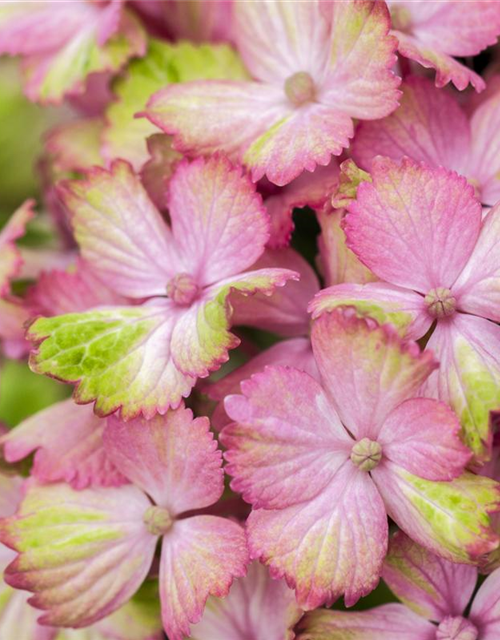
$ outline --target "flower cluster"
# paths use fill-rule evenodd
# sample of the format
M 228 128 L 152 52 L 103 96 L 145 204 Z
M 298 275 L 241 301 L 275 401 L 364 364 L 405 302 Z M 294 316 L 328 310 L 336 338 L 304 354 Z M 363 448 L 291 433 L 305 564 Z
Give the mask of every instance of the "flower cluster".
M 0 430 L 0 638 L 29 640 L 201 640 L 494 640 L 500 637 L 500 79 L 495 43 L 500 35 L 500 3 L 496 0 L 246 0 L 40 0 L 0 3 L 0 54 L 17 57 L 25 98 L 52 115 L 37 162 L 39 198 L 25 200 L 0 230 L 0 401 L 12 360 L 49 379 L 62 393 Z

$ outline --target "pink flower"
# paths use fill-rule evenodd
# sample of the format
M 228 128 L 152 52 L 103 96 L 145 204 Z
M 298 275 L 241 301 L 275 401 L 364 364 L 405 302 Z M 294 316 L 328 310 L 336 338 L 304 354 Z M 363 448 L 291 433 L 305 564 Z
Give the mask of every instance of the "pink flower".
M 366 182 L 360 185 L 356 201 L 350 205 L 345 227 L 348 245 L 363 263 L 385 282 L 362 285 L 339 285 L 320 292 L 311 306 L 314 317 L 338 305 L 356 305 L 360 311 L 384 322 L 390 321 L 403 333 L 413 339 L 421 338 L 437 323 L 428 343 L 440 363 L 440 368 L 425 382 L 422 392 L 426 396 L 438 398 L 450 404 L 460 418 L 465 441 L 473 451 L 478 462 L 489 457 L 491 443 L 490 412 L 500 408 L 500 329 L 496 323 L 500 320 L 500 263 L 498 247 L 500 240 L 500 206 L 494 207 L 482 221 L 480 204 L 466 179 L 444 169 L 434 169 L 405 158 L 400 164 L 386 158 L 376 158 L 372 164 L 372 183 Z
M 393 33 L 399 40 L 398 50 L 401 55 L 415 61 L 424 67 L 436 70 L 436 87 L 442 87 L 451 81 L 460 90 L 465 89 L 470 82 L 478 92 L 483 90 L 486 85 L 481 77 L 454 59 L 454 57 L 467 57 L 476 55 L 489 45 L 495 44 L 500 33 L 500 4 L 494 0 L 439 0 L 432 2 L 417 0 L 387 0 L 391 11 Z
M 418 162 L 423 162 L 432 167 L 443 166 L 467 177 L 476 190 L 478 197 L 484 205 L 493 206 L 500 198 L 500 157 L 498 153 L 500 142 L 500 93 L 498 89 L 483 100 L 473 110 L 466 113 L 456 98 L 449 92 L 436 89 L 428 79 L 414 77 L 407 80 L 402 86 L 403 94 L 400 107 L 391 115 L 373 125 L 367 122 L 359 124 L 352 148 L 352 154 L 357 163 L 369 170 L 376 155 L 382 155 L 398 161 L 407 156 Z
M 469 613 L 465 614 L 476 586 L 477 571 L 475 567 L 452 563 L 436 556 L 413 542 L 399 531 L 393 536 L 382 574 L 384 580 L 403 604 L 389 604 L 366 611 L 353 613 L 319 610 L 306 615 L 300 624 L 301 629 L 296 640 L 314 640 L 318 638 L 362 640 L 366 638 L 372 640 L 496 640 L 500 635 L 500 569 L 486 579 L 472 599 Z
M 227 594 L 234 578 L 244 576 L 248 558 L 244 531 L 238 524 L 220 517 L 202 514 L 201 510 L 217 502 L 223 491 L 222 457 L 210 432 L 208 418 L 193 418 L 190 411 L 181 407 L 149 421 L 138 419 L 125 424 L 114 417 L 109 418 L 103 437 L 107 455 L 119 471 L 135 484 L 109 488 L 94 488 L 76 491 L 64 484 L 38 485 L 31 481 L 18 513 L 2 521 L 0 531 L 1 540 L 20 554 L 6 569 L 5 579 L 11 586 L 34 592 L 30 604 L 45 611 L 39 621 L 46 625 L 83 627 L 95 623 L 119 608 L 136 592 L 149 571 L 158 541 L 162 539 L 159 581 L 163 625 L 171 640 L 181 640 L 189 634 L 189 624 L 200 621 L 208 595 L 222 597 Z
M 67 183 L 62 192 L 66 206 L 73 214 L 72 221 L 83 258 L 98 278 L 117 294 L 145 304 L 133 306 L 113 306 L 79 314 L 75 313 L 36 321 L 29 330 L 29 337 L 39 345 L 32 355 L 31 364 L 34 370 L 77 384 L 75 396 L 78 403 L 96 402 L 97 414 L 107 415 L 120 408 L 125 420 L 142 414 L 148 418 L 176 406 L 189 394 L 198 377 L 205 377 L 228 359 L 228 350 L 238 345 L 240 341 L 229 332 L 232 310 L 227 297 L 234 291 L 247 295 L 260 291 L 268 295 L 299 275 L 283 268 L 246 271 L 262 254 L 269 235 L 269 220 L 252 183 L 220 156 L 212 159 L 180 164 L 169 186 L 170 227 L 156 209 L 128 163 L 116 160 L 109 171 L 96 168 L 87 173 L 87 180 Z
M 377 119 L 389 114 L 397 105 L 399 79 L 389 70 L 394 62 L 395 39 L 389 36 L 389 16 L 385 3 L 368 0 L 350 0 L 343 2 L 312 0 L 307 3 L 273 0 L 264 3 L 235 2 L 233 27 L 237 46 L 254 81 L 198 81 L 165 88 L 151 98 L 144 115 L 164 131 L 175 136 L 174 144 L 177 149 L 188 154 L 210 154 L 220 149 L 249 166 L 254 182 L 266 175 L 272 183 L 286 185 L 305 170 L 313 171 L 317 165 L 326 165 L 348 145 L 353 133 L 353 119 Z
M 284 577 L 296 590 L 299 604 L 307 610 L 333 601 L 343 593 L 348 607 L 376 587 L 388 543 L 387 513 L 410 536 L 445 558 L 474 563 L 478 556 L 498 546 L 498 538 L 487 528 L 488 512 L 498 508 L 498 485 L 489 479 L 461 474 L 471 455 L 458 438 L 459 422 L 445 403 L 413 396 L 437 365 L 430 353 L 421 353 L 415 343 L 404 344 L 391 326 L 356 318 L 352 308 L 323 315 L 313 326 L 312 344 L 322 384 L 304 372 L 288 367 L 269 367 L 241 385 L 243 394 L 226 397 L 226 411 L 234 423 L 225 427 L 220 435 L 227 449 L 228 473 L 233 476 L 231 487 L 254 506 L 247 523 L 251 556 L 269 564 L 273 578 Z

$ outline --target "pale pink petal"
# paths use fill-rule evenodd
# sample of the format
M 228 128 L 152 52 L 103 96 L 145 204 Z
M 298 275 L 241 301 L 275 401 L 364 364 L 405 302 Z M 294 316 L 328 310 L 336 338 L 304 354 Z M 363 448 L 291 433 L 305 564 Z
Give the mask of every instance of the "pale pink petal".
M 201 619 L 208 596 L 225 597 L 228 593 L 234 578 L 239 578 L 245 574 L 248 556 L 244 530 L 237 523 L 214 516 L 196 516 L 175 522 L 171 530 L 163 537 L 159 581 L 163 624 L 170 640 L 181 640 L 190 635 L 190 623 L 196 623 Z
M 387 158 L 378 158 L 372 166 L 373 183 L 365 182 L 358 187 L 357 201 L 351 204 L 345 226 L 348 247 L 377 275 L 390 283 L 414 289 L 424 294 L 434 287 L 450 287 L 470 257 L 478 236 L 481 222 L 481 205 L 474 196 L 474 191 L 465 178 L 441 168 L 433 169 L 406 158 L 399 164 Z
M 429 480 L 451 480 L 461 474 L 471 457 L 471 452 L 459 439 L 460 425 L 459 420 L 447 404 L 432 399 L 416 398 L 404 402 L 393 410 L 388 416 L 380 430 L 377 440 L 381 445 L 385 457 L 412 473 Z
M 216 502 L 223 493 L 222 456 L 210 431 L 208 418 L 194 418 L 191 410 L 181 407 L 176 410 L 149 420 L 137 419 L 125 423 L 113 416 L 109 418 L 103 437 L 107 454 L 121 472 L 136 485 L 149 494 L 156 504 L 167 508 L 173 516 L 185 511 L 206 507 Z
M 489 211 L 483 222 L 478 240 L 469 260 L 453 287 L 453 292 L 457 300 L 457 305 L 460 310 L 500 322 L 500 203 Z
M 167 186 L 179 162 L 182 158 L 181 154 L 173 149 L 171 137 L 160 133 L 151 135 L 146 141 L 149 154 L 149 158 L 143 166 L 141 170 L 141 180 L 149 195 L 153 202 L 160 211 L 166 208 L 166 204 Z
M 356 132 L 352 147 L 352 154 L 357 163 L 369 170 L 373 160 L 378 154 L 399 161 L 405 156 L 432 166 L 442 166 L 467 176 L 470 159 L 471 132 L 467 117 L 456 99 L 446 91 L 438 90 L 431 81 L 423 77 L 411 77 L 400 86 L 403 92 L 400 107 L 393 113 L 382 120 L 375 122 L 362 122 Z
M 324 385 L 343 423 L 359 440 L 366 437 L 376 440 L 383 424 L 390 412 L 405 400 L 411 398 L 424 381 L 437 366 L 432 354 L 428 352 L 421 353 L 417 343 L 403 341 L 391 325 L 378 325 L 374 320 L 357 318 L 353 309 L 341 309 L 321 316 L 313 325 L 312 336 L 313 350 Z
M 478 573 L 476 567 L 450 562 L 439 557 L 414 542 L 400 531 L 390 539 L 389 552 L 385 560 L 382 575 L 384 580 L 398 599 L 420 616 L 426 619 L 438 622 L 447 616 L 459 616 L 463 614 L 469 602 L 475 587 Z
M 339 307 L 349 306 L 354 308 L 360 317 L 367 316 L 372 318 L 381 324 L 390 322 L 404 336 L 410 339 L 419 339 L 427 332 L 433 322 L 427 312 L 423 297 L 412 291 L 388 284 L 376 282 L 370 282 L 366 284 L 347 283 L 335 285 L 322 290 L 312 299 L 308 306 L 314 320 L 323 314 Z
M 226 470 L 234 478 L 230 486 L 256 508 L 280 509 L 312 499 L 325 489 L 348 458 L 354 443 L 338 420 L 331 404 L 318 383 L 307 374 L 294 368 L 280 367 L 269 367 L 240 384 L 243 395 L 233 395 L 225 398 L 225 410 L 234 423 L 225 427 L 221 434 L 221 441 L 228 450 L 225 455 L 228 464 Z
M 472 144 L 471 152 L 470 169 L 471 176 L 479 182 L 481 191 L 481 201 L 487 205 L 495 205 L 500 199 L 500 91 L 498 86 L 491 97 L 480 104 L 475 110 L 471 118 Z
M 31 475 L 42 483 L 65 481 L 75 489 L 80 490 L 90 486 L 118 486 L 127 482 L 126 478 L 122 475 L 111 461 L 103 446 L 102 437 L 105 421 L 95 416 L 90 405 L 78 406 L 71 400 L 66 400 L 49 407 L 27 419 L 0 439 L 5 459 L 10 463 L 19 461 L 35 451 Z
M 410 473 L 398 465 L 385 459 L 370 473 L 382 497 L 388 514 L 411 539 L 443 558 L 452 562 L 476 565 L 480 557 L 498 547 L 499 538 L 490 527 L 489 514 L 498 510 L 500 505 L 499 484 L 487 478 L 466 473 L 449 482 L 434 482 Z
M 252 326 L 276 333 L 283 336 L 299 336 L 308 334 L 310 321 L 307 311 L 308 304 L 319 289 L 318 279 L 314 271 L 307 261 L 297 252 L 290 248 L 278 250 L 266 250 L 256 263 L 252 266 L 252 270 L 272 268 L 285 268 L 300 274 L 300 280 L 296 282 L 290 282 L 284 287 L 279 289 L 271 296 L 266 296 L 260 293 L 250 296 L 246 296 L 236 293 L 231 296 L 231 304 L 233 308 L 232 324 L 238 325 Z
M 65 484 L 38 486 L 32 483 L 17 515 L 2 521 L 0 532 L 2 542 L 16 550 L 18 555 L 5 571 L 5 580 L 12 586 L 34 592 L 29 602 L 34 606 L 45 611 L 39 620 L 43 624 L 59 626 L 87 626 L 113 612 L 131 597 L 143 582 L 153 559 L 157 538 L 148 532 L 143 521 L 143 515 L 152 504 L 138 488 L 129 485 L 117 488 L 95 488 L 76 492 Z
M 21 502 L 23 494 L 23 478 L 12 474 L 8 474 L 0 473 L 0 518 L 5 518 L 14 515 L 18 508 Z M 2 571 L 4 567 L 0 567 L 0 571 Z M 7 430 L 2 429 L 2 433 Z
M 288 584 L 296 589 L 298 604 L 307 610 L 313 609 L 324 603 L 328 606 L 343 594 L 347 606 L 351 606 L 361 597 L 373 590 L 379 581 L 382 562 L 387 550 L 388 525 L 385 509 L 379 494 L 369 475 L 359 470 L 348 460 L 337 473 L 333 481 L 312 500 L 301 502 L 281 510 L 254 509 L 248 519 L 249 544 L 252 557 L 259 558 L 269 566 L 273 577 L 285 577 Z
M 75 235 L 84 258 L 100 278 L 118 294 L 136 298 L 166 294 L 166 284 L 176 273 L 174 248 L 170 231 L 151 201 L 129 164 L 124 161 L 118 160 L 113 162 L 109 171 L 97 167 L 89 171 L 85 180 L 68 182 L 60 191 L 65 205 L 73 215 Z
M 15 244 L 15 240 L 21 237 L 25 234 L 27 223 L 31 220 L 34 215 L 33 207 L 35 203 L 33 200 L 28 200 L 17 209 L 0 232 L 0 297 L 8 294 L 10 290 L 10 281 L 13 277 L 17 276 L 22 265 L 21 255 Z
M 308 374 L 319 381 L 319 374 L 313 354 L 309 338 L 300 337 L 282 341 L 261 352 L 246 363 L 240 366 L 228 375 L 213 383 L 206 386 L 203 390 L 211 399 L 219 402 L 211 417 L 212 426 L 219 430 L 231 421 L 225 412 L 223 400 L 227 395 L 241 392 L 240 383 L 261 371 L 268 365 L 293 367 Z
M 191 639 L 196 640 L 233 640 L 242 638 L 242 633 L 252 634 L 256 638 L 264 637 L 268 640 L 294 640 L 295 636 L 293 629 L 303 613 L 297 605 L 294 592 L 288 588 L 284 580 L 271 580 L 268 570 L 256 561 L 249 566 L 247 576 L 234 582 L 228 596 L 222 599 L 212 597 L 208 599 L 202 620 L 191 628 Z
M 426 396 L 436 398 L 448 403 L 459 417 L 462 427 L 462 436 L 464 441 L 474 453 L 474 459 L 481 463 L 490 457 L 492 441 L 491 421 L 494 411 L 500 410 L 500 359 L 499 355 L 500 337 L 500 327 L 492 322 L 470 315 L 457 313 L 446 322 L 438 324 L 428 343 L 428 348 L 432 349 L 440 363 L 439 369 L 431 375 L 422 388 L 421 393 Z
M 180 164 L 169 184 L 168 207 L 172 223 L 172 230 L 179 253 L 183 271 L 190 273 L 200 286 L 207 286 L 246 270 L 261 256 L 269 236 L 269 217 L 262 204 L 261 198 L 248 178 L 243 176 L 242 167 L 233 167 L 226 158 L 220 156 L 205 160 L 201 158 L 191 163 L 184 162 Z
M 475 624 L 479 631 L 481 640 L 495 640 L 499 637 L 500 631 L 500 570 L 497 570 L 489 576 L 481 586 L 476 595 L 473 601 L 469 616 L 469 619 Z
M 101 138 L 105 125 L 103 117 L 95 117 L 93 118 L 82 118 L 59 125 L 49 130 L 44 139 L 44 150 L 50 164 L 50 171 L 58 175 L 69 172 L 77 172 L 85 170 L 93 166 L 101 166 L 103 162 L 101 151 Z
M 25 338 L 25 327 L 27 323 L 32 315 L 30 308 L 26 305 L 22 299 L 11 297 L 4 299 L 0 297 L 0 341 L 2 345 L 3 351 L 7 357 L 14 358 L 19 358 L 26 355 L 29 350 L 29 344 Z
M 28 605 L 28 600 L 31 595 L 27 592 L 14 589 L 2 582 L 0 589 L 0 637 L 8 639 L 13 638 L 21 640 L 56 640 L 56 634 L 59 632 L 53 627 L 42 626 L 38 624 L 37 619 L 40 615 L 40 611 Z
M 307 614 L 300 623 L 299 630 L 296 640 L 435 640 L 436 627 L 400 604 L 387 604 L 365 611 L 356 612 L 336 611 L 320 609 Z

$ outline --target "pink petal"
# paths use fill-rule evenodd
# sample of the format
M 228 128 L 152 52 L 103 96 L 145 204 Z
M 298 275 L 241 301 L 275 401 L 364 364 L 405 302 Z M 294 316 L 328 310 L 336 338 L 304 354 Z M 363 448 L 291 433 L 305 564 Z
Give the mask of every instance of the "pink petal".
M 353 442 L 337 419 L 331 404 L 318 383 L 307 374 L 296 369 L 284 367 L 269 367 L 241 384 L 242 395 L 226 396 L 225 404 L 226 412 L 234 422 L 225 427 L 221 434 L 221 441 L 228 450 L 225 455 L 228 464 L 226 470 L 234 478 L 231 483 L 232 489 L 240 494 L 256 508 L 281 509 L 313 499 L 326 489 L 350 455 Z
M 167 283 L 176 272 L 173 241 L 168 227 L 154 206 L 129 164 L 124 161 L 118 160 L 112 163 L 110 171 L 98 168 L 90 170 L 85 181 L 68 182 L 60 191 L 65 205 L 73 215 L 75 235 L 84 258 L 95 271 L 98 277 L 105 282 L 118 294 L 136 298 L 158 295 L 165 295 Z
M 294 336 L 307 335 L 309 331 L 310 318 L 307 312 L 308 303 L 319 289 L 318 279 L 314 271 L 307 261 L 297 252 L 290 248 L 278 250 L 266 250 L 256 263 L 252 266 L 252 270 L 275 268 L 285 268 L 300 274 L 300 280 L 296 282 L 290 282 L 284 287 L 278 290 L 270 297 L 260 293 L 250 296 L 246 296 L 236 293 L 231 296 L 231 302 L 233 310 L 232 325 L 239 325 L 252 326 L 276 333 L 283 336 Z
M 25 338 L 25 327 L 32 314 L 30 309 L 21 299 L 10 297 L 6 299 L 0 298 L 0 338 L 5 356 L 12 358 L 19 358 L 26 355 L 29 350 L 29 344 Z
M 298 337 L 282 341 L 261 352 L 246 363 L 238 367 L 234 371 L 217 381 L 206 386 L 203 390 L 211 399 L 219 402 L 211 417 L 212 426 L 219 430 L 231 421 L 225 411 L 223 401 L 226 396 L 241 392 L 240 383 L 261 371 L 267 366 L 289 366 L 303 371 L 319 381 L 319 374 L 313 354 L 309 338 Z
M 10 292 L 10 280 L 17 276 L 22 265 L 22 261 L 20 253 L 15 245 L 15 241 L 26 233 L 26 225 L 35 215 L 33 210 L 34 200 L 27 200 L 14 213 L 0 232 L 0 296 L 4 296 Z
M 131 597 L 143 581 L 151 565 L 157 540 L 155 536 L 148 533 L 142 519 L 151 502 L 137 487 L 97 488 L 76 492 L 63 483 L 43 486 L 31 485 L 17 515 L 4 520 L 0 531 L 2 542 L 15 549 L 19 554 L 5 571 L 5 580 L 12 586 L 34 592 L 29 603 L 45 612 L 39 620 L 43 624 L 59 626 L 87 626 L 113 612 Z
M 391 539 L 382 574 L 384 580 L 396 596 L 407 606 L 421 617 L 438 622 L 447 616 L 459 616 L 463 614 L 469 602 L 475 587 L 477 578 L 477 569 L 472 566 L 450 562 L 439 557 L 415 543 L 402 532 L 397 532 Z
M 166 206 L 166 198 L 167 186 L 179 162 L 182 158 L 181 154 L 173 149 L 171 137 L 158 133 L 150 136 L 146 141 L 149 154 L 149 158 L 146 163 L 142 166 L 141 173 L 141 180 L 156 207 L 162 211 Z
M 418 345 L 412 342 L 403 342 L 391 325 L 380 326 L 373 320 L 358 319 L 352 309 L 343 309 L 322 316 L 313 324 L 312 337 L 313 350 L 323 383 L 344 425 L 358 440 L 366 437 L 376 440 L 383 424 L 390 412 L 405 400 L 411 398 L 424 381 L 437 366 L 431 353 L 421 353 Z
M 485 204 L 494 206 L 500 199 L 500 92 L 497 87 L 490 97 L 480 104 L 471 117 L 472 142 L 470 174 L 480 183 L 481 191 L 481 201 Z
M 0 587 L 0 633 L 2 638 L 17 638 L 20 640 L 55 640 L 58 631 L 54 627 L 50 627 L 39 625 L 37 619 L 41 613 L 29 605 L 28 601 L 30 594 L 24 591 L 20 591 L 13 589 L 4 583 Z
M 243 176 L 241 167 L 234 167 L 222 156 L 207 160 L 199 159 L 191 163 L 183 162 L 177 169 L 169 184 L 168 207 L 172 222 L 172 230 L 184 269 L 193 276 L 200 286 L 210 285 L 248 269 L 261 255 L 269 236 L 269 218 L 255 189 L 247 177 Z
M 431 325 L 432 321 L 427 312 L 423 297 L 410 290 L 384 283 L 370 282 L 366 284 L 347 283 L 335 285 L 322 290 L 312 299 L 309 305 L 309 309 L 314 319 L 339 307 L 349 306 L 354 308 L 360 317 L 368 316 L 380 323 L 391 323 L 404 336 L 410 339 L 418 339 L 426 333 Z
M 457 417 L 445 403 L 423 398 L 415 398 L 402 403 L 389 414 L 380 431 L 377 441 L 382 445 L 383 455 L 409 472 L 429 480 L 452 480 L 460 475 L 471 458 L 471 452 L 459 439 L 460 425 Z
M 481 206 L 474 196 L 473 189 L 464 178 L 443 169 L 432 169 L 405 158 L 400 165 L 387 158 L 378 158 L 372 166 L 373 183 L 365 182 L 358 187 L 357 201 L 350 205 L 345 227 L 348 245 L 365 264 L 377 275 L 390 283 L 417 290 L 425 294 L 431 289 L 437 287 L 450 287 L 468 260 L 478 237 L 481 219 Z
M 478 240 L 468 262 L 453 287 L 453 291 L 458 303 L 458 308 L 463 311 L 484 317 L 500 323 L 500 289 L 499 285 L 500 277 L 500 204 L 489 211 L 483 222 Z
M 107 454 L 121 472 L 135 484 L 150 495 L 157 505 L 167 508 L 172 516 L 188 510 L 203 508 L 215 503 L 223 493 L 222 456 L 210 430 L 208 418 L 193 418 L 192 411 L 181 406 L 176 410 L 149 420 L 137 419 L 124 423 L 114 416 L 110 417 L 103 438 Z
M 337 611 L 320 609 L 307 614 L 300 623 L 300 631 L 295 640 L 358 640 L 435 640 L 436 627 L 400 604 L 388 604 L 365 611 L 355 612 Z
M 500 359 L 499 355 L 500 335 L 500 327 L 493 323 L 474 316 L 457 313 L 447 322 L 438 324 L 428 343 L 428 347 L 434 351 L 441 367 L 427 380 L 421 391 L 423 395 L 439 399 L 448 403 L 459 417 L 462 427 L 462 436 L 464 441 L 474 453 L 474 459 L 481 463 L 490 457 L 492 441 L 491 423 L 492 413 L 500 408 Z
M 423 77 L 410 77 L 402 86 L 403 93 L 400 107 L 393 113 L 382 120 L 375 122 L 362 122 L 356 132 L 352 147 L 353 156 L 357 163 L 369 170 L 374 159 L 378 154 L 399 161 L 407 156 L 418 162 L 424 162 L 432 167 L 442 166 L 456 171 L 464 175 L 468 175 L 468 168 L 471 161 L 470 154 L 471 134 L 468 119 L 456 99 L 446 91 L 438 90 L 431 81 Z
M 211 516 L 197 516 L 175 522 L 174 526 L 163 538 L 160 568 L 160 594 L 163 624 L 170 640 L 181 640 L 190 635 L 190 623 L 196 623 L 201 619 L 208 596 L 225 597 L 228 593 L 234 578 L 242 577 L 245 573 L 248 560 L 248 554 L 244 531 L 238 524 L 222 518 Z
M 9 474 L 9 475 L 2 473 L 0 476 L 0 518 L 5 518 L 14 515 L 20 505 L 22 498 L 23 479 L 19 476 Z M 0 571 L 2 571 L 4 567 L 0 567 Z
M 303 614 L 296 602 L 294 592 L 288 588 L 284 580 L 273 580 L 265 567 L 255 561 L 249 566 L 247 576 L 234 582 L 228 595 L 225 599 L 209 598 L 202 620 L 191 628 L 191 639 L 196 640 L 234 640 L 241 637 L 243 630 L 255 638 L 264 637 L 268 640 L 294 640 L 295 636 L 293 628 Z
M 308 500 L 280 510 L 253 510 L 248 520 L 249 543 L 252 557 L 257 557 L 270 566 L 272 577 L 285 577 L 289 586 L 296 588 L 298 604 L 307 611 L 325 603 L 329 606 L 343 593 L 347 607 L 351 606 L 361 597 L 373 590 L 378 583 L 383 559 L 386 553 L 388 530 L 386 512 L 380 496 L 369 475 L 356 469 L 349 461 L 342 466 L 331 483 L 312 500 Z
M 500 570 L 497 570 L 488 577 L 479 589 L 473 601 L 470 613 L 469 618 L 477 627 L 480 633 L 480 640 L 495 640 L 499 637 L 500 631 Z
M 80 490 L 90 486 L 118 486 L 127 482 L 126 478 L 118 471 L 103 448 L 102 435 L 105 423 L 94 414 L 90 406 L 78 406 L 71 400 L 65 400 L 43 410 L 27 419 L 0 439 L 5 459 L 9 462 L 16 462 L 36 451 L 31 474 L 42 483 L 65 481 L 75 489 Z

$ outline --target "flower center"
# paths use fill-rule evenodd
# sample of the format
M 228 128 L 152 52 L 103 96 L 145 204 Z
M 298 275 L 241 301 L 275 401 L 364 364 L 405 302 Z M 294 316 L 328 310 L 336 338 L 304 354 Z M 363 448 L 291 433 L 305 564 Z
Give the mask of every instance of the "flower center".
M 363 438 L 363 439 L 355 443 L 352 448 L 350 458 L 353 464 L 363 471 L 370 471 L 378 465 L 382 457 L 382 447 L 378 442 L 370 440 L 369 438 Z
M 390 12 L 391 16 L 392 28 L 400 31 L 407 32 L 410 30 L 412 22 L 412 16 L 410 11 L 407 7 L 396 4 L 391 6 Z
M 424 300 L 429 314 L 433 317 L 438 319 L 450 316 L 456 311 L 456 299 L 450 289 L 440 287 L 430 290 L 426 295 Z
M 150 506 L 143 515 L 143 521 L 147 529 L 152 535 L 159 536 L 164 534 L 169 531 L 173 524 L 173 520 L 168 510 L 162 507 L 156 506 Z
M 478 636 L 478 630 L 470 621 L 460 616 L 455 617 L 449 616 L 441 621 L 436 632 L 436 640 L 477 640 Z
M 284 86 L 285 93 L 290 102 L 297 107 L 314 100 L 316 92 L 315 87 L 314 80 L 308 72 L 301 71 L 289 76 L 286 80 Z
M 166 288 L 167 296 L 176 304 L 180 306 L 189 306 L 197 297 L 199 295 L 200 289 L 193 277 L 189 274 L 185 273 L 178 273 L 168 283 Z

